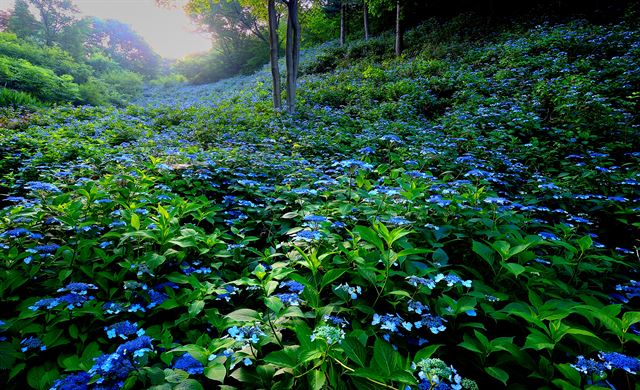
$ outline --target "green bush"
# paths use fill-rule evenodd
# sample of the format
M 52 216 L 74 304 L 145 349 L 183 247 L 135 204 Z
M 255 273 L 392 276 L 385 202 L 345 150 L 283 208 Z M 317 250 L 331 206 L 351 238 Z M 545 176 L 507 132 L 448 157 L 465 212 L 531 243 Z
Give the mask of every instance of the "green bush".
M 138 74 L 133 72 L 121 70 L 115 70 L 103 74 L 99 79 L 107 85 L 108 85 L 111 90 L 119 94 L 126 100 L 134 98 L 141 94 L 143 86 L 143 78 Z
M 45 68 L 51 69 L 56 75 L 60 76 L 66 74 L 71 75 L 76 83 L 82 83 L 87 81 L 92 72 L 91 67 L 85 64 L 77 62 L 69 53 L 57 47 L 43 47 L 17 39 L 14 34 L 0 32 L 0 55 L 13 58 L 26 60 L 32 64 Z
M 180 84 L 185 83 L 189 80 L 183 75 L 179 74 L 170 74 L 168 75 L 161 76 L 151 81 L 150 84 L 154 86 L 176 86 Z
M 58 76 L 51 70 L 36 66 L 25 60 L 12 58 L 4 56 L 0 56 L 0 81 L 5 87 L 33 94 L 33 96 L 43 101 L 54 102 L 77 102 L 80 98 L 79 89 L 78 85 L 73 82 L 73 77 L 69 75 Z
M 40 102 L 28 93 L 23 92 L 5 88 L 0 88 L 0 107 L 25 107 L 36 106 L 40 105 Z

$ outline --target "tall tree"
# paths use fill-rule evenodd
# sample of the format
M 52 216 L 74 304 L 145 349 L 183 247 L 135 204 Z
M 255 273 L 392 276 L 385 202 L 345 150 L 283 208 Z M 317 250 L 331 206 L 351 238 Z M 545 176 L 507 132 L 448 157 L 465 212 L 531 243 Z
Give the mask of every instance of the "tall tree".
M 19 38 L 34 40 L 38 39 L 40 32 L 40 24 L 29 10 L 29 5 L 26 0 L 16 0 L 13 10 L 7 22 L 7 29 L 16 34 Z
M 369 40 L 369 15 L 368 6 L 366 0 L 363 0 L 362 4 L 363 12 L 363 20 L 364 36 L 365 40 Z
M 294 113 L 296 104 L 296 93 L 299 63 L 300 49 L 300 43 L 301 39 L 299 17 L 299 0 L 283 0 L 287 7 L 287 27 L 286 64 L 287 72 L 286 79 L 287 101 L 287 108 L 289 113 Z
M 48 46 L 53 46 L 58 40 L 64 29 L 74 24 L 77 20 L 75 16 L 79 12 L 71 0 L 28 0 L 38 11 L 43 32 L 44 38 L 44 43 Z
M 272 77 L 272 83 L 273 105 L 275 110 L 281 110 L 281 79 L 279 67 L 279 48 L 278 25 L 278 19 L 275 0 L 268 0 L 268 16 L 269 34 L 270 56 L 270 65 Z
M 92 33 L 88 40 L 87 45 L 101 49 L 114 60 L 126 69 L 145 75 L 149 77 L 153 77 L 159 66 L 160 58 L 140 35 L 133 31 L 129 25 L 115 20 L 104 20 L 97 18 L 93 18 L 92 22 L 93 26 Z
M 403 36 L 404 34 L 402 21 L 403 13 L 402 5 L 405 0 L 367 0 L 368 7 L 372 14 L 376 15 L 380 15 L 385 12 L 395 10 L 395 52 L 396 56 L 400 56 L 403 50 Z

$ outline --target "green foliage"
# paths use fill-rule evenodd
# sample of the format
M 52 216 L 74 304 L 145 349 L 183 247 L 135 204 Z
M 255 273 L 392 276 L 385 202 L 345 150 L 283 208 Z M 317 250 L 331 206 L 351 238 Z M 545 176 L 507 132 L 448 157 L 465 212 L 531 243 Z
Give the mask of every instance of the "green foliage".
M 91 67 L 75 61 L 70 54 L 57 47 L 44 47 L 21 40 L 17 39 L 15 35 L 8 33 L 0 33 L 0 55 L 25 60 L 34 65 L 53 70 L 59 76 L 66 74 L 73 76 L 75 82 L 79 84 L 85 82 L 92 73 Z
M 5 88 L 0 88 L 0 107 L 32 107 L 40 105 L 40 102 L 29 94 L 24 92 L 18 91 L 13 90 Z
M 126 388 L 399 388 L 434 387 L 436 380 L 458 388 L 597 388 L 609 384 L 618 388 L 637 386 L 639 335 L 637 266 L 639 145 L 635 114 L 639 31 L 626 25 L 603 26 L 575 23 L 543 26 L 495 38 L 495 42 L 454 45 L 465 54 L 451 59 L 421 40 L 414 58 L 371 57 L 340 67 L 330 74 L 308 74 L 301 79 L 301 107 L 296 117 L 271 111 L 267 71 L 204 86 L 156 85 L 127 108 L 66 106 L 32 112 L 2 110 L 0 133 L 7 151 L 0 160 L 0 256 L 5 264 L 0 274 L 3 320 L 1 326 L 0 367 L 9 386 L 51 387 L 53 380 L 84 371 L 83 381 L 123 382 Z M 125 357 L 130 366 L 114 369 Z M 129 326 L 145 335 L 121 331 Z
M 79 92 L 78 85 L 73 82 L 73 78 L 68 75 L 57 76 L 54 72 L 48 69 L 36 66 L 25 60 L 12 58 L 5 56 L 0 56 L 0 83 L 9 88 L 30 93 L 35 97 L 43 101 L 62 102 L 74 102 L 79 100 Z

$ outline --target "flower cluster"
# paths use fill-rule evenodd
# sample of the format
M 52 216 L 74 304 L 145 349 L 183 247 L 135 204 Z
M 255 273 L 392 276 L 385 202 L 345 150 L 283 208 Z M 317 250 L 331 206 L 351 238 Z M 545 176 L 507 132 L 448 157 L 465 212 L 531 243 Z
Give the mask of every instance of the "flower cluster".
M 321 339 L 326 341 L 328 345 L 339 344 L 345 337 L 345 332 L 340 327 L 325 325 L 315 328 L 310 338 L 311 341 L 315 341 L 317 339 Z
M 472 380 L 461 377 L 453 366 L 449 366 L 442 360 L 435 358 L 423 359 L 416 363 L 412 364 L 412 368 L 417 371 L 417 375 L 419 379 L 418 389 L 423 390 L 439 389 L 466 390 L 478 390 L 477 384 Z
M 410 276 L 406 278 L 411 286 L 417 287 L 421 285 L 426 287 L 430 289 L 434 289 L 438 283 L 442 282 L 446 283 L 447 287 L 452 287 L 458 285 L 468 288 L 470 288 L 472 284 L 472 280 L 464 280 L 456 275 L 452 274 L 445 275 L 439 272 L 435 277 L 431 278 L 427 278 L 415 276 Z
M 129 336 L 135 335 L 140 336 L 144 335 L 145 333 L 143 329 L 138 329 L 136 323 L 132 323 L 128 321 L 122 321 L 108 327 L 104 328 L 106 332 L 109 339 L 115 338 L 116 336 L 120 337 L 125 340 L 127 340 Z
M 188 353 L 185 353 L 176 360 L 173 364 L 173 368 L 182 370 L 186 372 L 191 375 L 198 375 L 204 373 L 204 368 L 203 364 Z
M 583 374 L 588 375 L 604 376 L 606 370 L 621 369 L 631 374 L 636 374 L 640 369 L 640 359 L 615 352 L 600 352 L 598 355 L 599 360 L 588 359 L 583 356 L 578 356 L 576 363 L 570 365 Z
M 260 340 L 260 338 L 266 335 L 257 324 L 252 326 L 244 326 L 242 327 L 234 326 L 228 329 L 227 332 L 231 338 L 233 338 L 236 342 L 248 344 L 257 344 Z
M 345 294 L 352 300 L 356 300 L 358 297 L 358 295 L 362 294 L 362 287 L 360 286 L 351 286 L 347 283 L 345 283 L 334 287 L 334 292 L 339 293 Z
M 46 298 L 39 300 L 33 305 L 29 307 L 33 312 L 43 308 L 50 310 L 62 304 L 65 304 L 67 309 L 72 310 L 76 307 L 80 307 L 87 302 L 95 298 L 92 296 L 88 295 L 88 290 L 97 290 L 96 286 L 92 284 L 73 282 L 66 286 L 57 290 L 57 292 L 68 292 L 68 293 L 55 298 Z
M 280 283 L 279 287 L 287 289 L 288 292 L 284 292 L 273 294 L 278 298 L 287 306 L 299 306 L 303 302 L 300 298 L 299 294 L 301 294 L 304 290 L 304 286 L 300 283 L 295 281 L 289 280 L 291 281 L 285 281 Z

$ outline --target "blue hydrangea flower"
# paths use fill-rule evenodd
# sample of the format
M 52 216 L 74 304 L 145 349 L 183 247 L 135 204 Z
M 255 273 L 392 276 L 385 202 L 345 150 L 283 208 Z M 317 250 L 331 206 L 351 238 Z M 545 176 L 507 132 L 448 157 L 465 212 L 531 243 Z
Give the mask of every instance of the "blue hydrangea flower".
M 191 355 L 189 353 L 185 353 L 176 360 L 173 365 L 173 369 L 179 369 L 185 371 L 191 375 L 198 375 L 204 373 L 204 368 L 203 364 L 196 359 Z
M 50 389 L 51 390 L 89 390 L 89 382 L 91 378 L 90 374 L 86 372 L 76 372 L 68 375 L 55 381 Z
M 345 284 L 341 284 L 335 287 L 334 286 L 334 291 L 338 292 L 339 291 L 345 292 L 352 300 L 358 299 L 358 295 L 362 294 L 362 290 L 361 286 L 353 286 L 353 287 L 346 283 Z
M 260 337 L 267 335 L 261 330 L 259 326 L 255 325 L 253 326 L 245 326 L 241 327 L 235 326 L 227 330 L 228 334 L 232 338 L 237 342 L 256 344 L 260 341 Z
M 273 295 L 280 299 L 283 303 L 284 304 L 290 306 L 299 306 L 302 301 L 297 293 L 279 293 Z
M 316 230 L 302 230 L 297 233 L 295 237 L 297 239 L 309 242 L 314 241 L 320 240 L 323 236 L 323 232 Z
M 298 282 L 291 280 L 287 281 L 285 281 L 280 283 L 279 287 L 286 288 L 291 292 L 294 293 L 299 294 L 303 292 L 304 290 L 304 285 Z
M 95 285 L 86 283 L 73 282 L 71 283 L 70 283 L 66 286 L 57 290 L 59 292 L 69 292 L 75 294 L 81 295 L 85 295 L 86 294 L 88 290 L 96 290 L 97 288 Z
M 109 339 L 115 338 L 117 336 L 121 337 L 122 339 L 127 340 L 129 336 L 135 335 L 140 336 L 144 335 L 144 330 L 137 328 L 137 323 L 132 323 L 128 321 L 123 321 L 104 328 L 106 332 Z
M 347 320 L 337 316 L 327 315 L 326 314 L 323 318 L 326 322 L 331 324 L 335 326 L 339 326 L 341 328 L 345 328 L 349 323 Z
M 34 190 L 32 191 L 54 192 L 61 192 L 59 188 L 52 184 L 43 182 L 35 181 L 30 181 L 25 185 L 25 189 Z
M 580 372 L 586 375 L 591 375 L 595 374 L 601 377 L 604 373 L 606 368 L 602 362 L 597 362 L 592 359 L 587 359 L 583 356 L 578 356 L 576 364 L 571 364 L 571 366 Z
M 633 357 L 627 356 L 620 353 L 614 352 L 605 353 L 604 351 L 599 354 L 599 358 L 603 361 L 606 368 L 610 370 L 614 368 L 621 369 L 631 374 L 636 374 L 640 369 L 640 359 Z
M 345 338 L 345 334 L 344 330 L 334 326 L 323 325 L 315 329 L 310 337 L 311 342 L 317 339 L 321 339 L 326 341 L 328 345 L 339 344 Z
M 123 356 L 133 355 L 136 351 L 143 350 L 147 351 L 152 349 L 152 341 L 153 339 L 146 335 L 142 335 L 133 340 L 125 342 L 116 349 L 116 354 Z
M 39 338 L 35 337 L 30 337 L 23 339 L 20 343 L 22 352 L 25 352 L 29 350 L 33 350 L 37 349 L 41 351 L 45 351 L 46 350 L 46 346 L 44 344 Z

